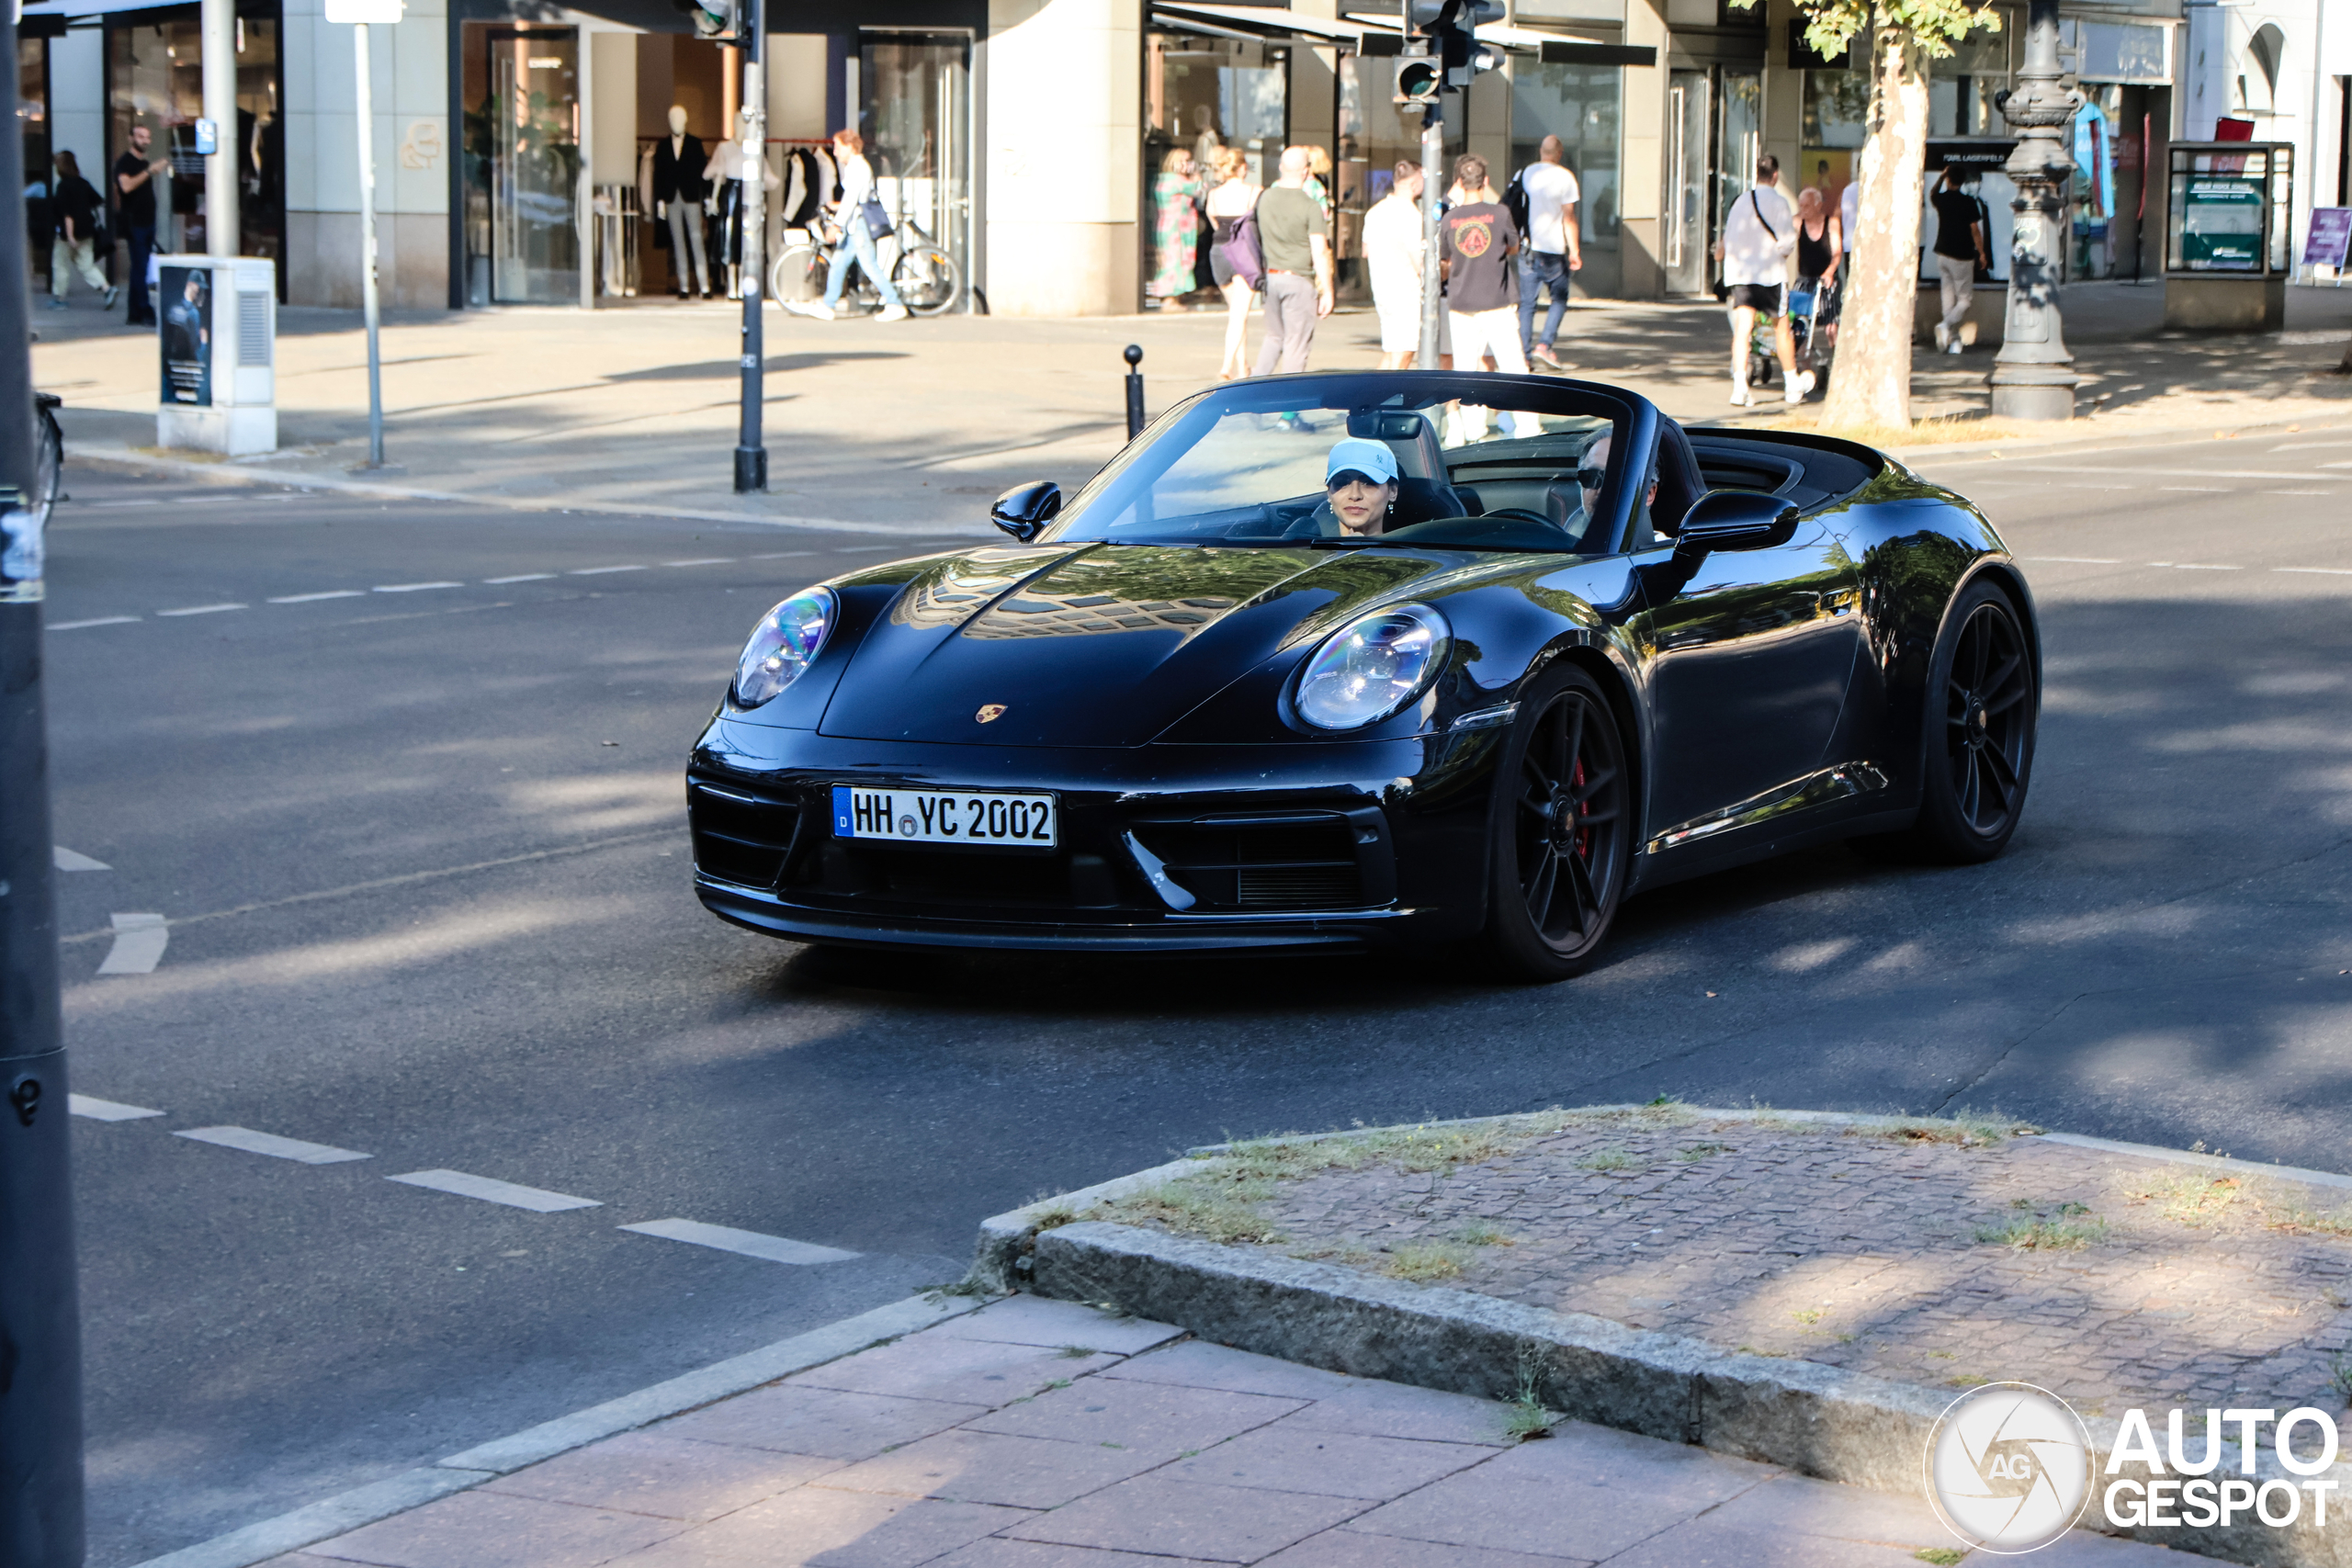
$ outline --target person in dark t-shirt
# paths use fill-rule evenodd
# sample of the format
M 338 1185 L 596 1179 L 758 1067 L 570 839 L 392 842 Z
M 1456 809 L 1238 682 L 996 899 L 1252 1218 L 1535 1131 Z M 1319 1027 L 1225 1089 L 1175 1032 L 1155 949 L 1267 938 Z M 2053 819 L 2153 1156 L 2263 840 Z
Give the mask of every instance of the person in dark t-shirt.
M 1934 248 L 1939 277 L 1943 312 L 1934 333 L 1938 348 L 1953 355 L 1962 352 L 1962 329 L 1972 302 L 1978 265 L 1990 264 L 1978 200 L 1960 171 L 1948 165 L 1943 171 L 1931 198 L 1938 218 L 1938 231 Z
M 71 277 L 77 272 L 93 291 L 101 294 L 106 308 L 111 308 L 115 292 L 95 263 L 95 242 L 101 202 L 97 192 L 81 175 L 74 152 L 61 149 L 55 155 L 56 176 L 53 185 L 54 230 L 51 252 L 52 309 L 63 310 Z
M 1476 370 L 1489 355 L 1500 372 L 1524 375 L 1528 371 L 1519 333 L 1517 271 L 1511 261 L 1522 238 L 1488 181 L 1488 168 L 1483 157 L 1468 153 L 1456 162 L 1456 184 L 1464 195 L 1463 202 L 1448 210 L 1440 222 L 1441 258 L 1444 270 L 1455 367 Z M 1482 440 L 1487 429 L 1487 410 L 1462 404 L 1455 411 L 1455 435 L 1458 441 Z M 1507 416 L 1514 436 L 1532 436 L 1541 432 L 1534 414 L 1516 411 Z
M 133 124 L 129 133 L 130 148 L 112 166 L 113 196 L 120 216 L 120 231 L 126 243 L 130 299 L 127 324 L 135 326 L 157 324 L 147 284 L 147 261 L 153 249 L 157 213 L 153 177 L 167 166 L 168 160 L 149 158 L 153 133 L 145 124 Z

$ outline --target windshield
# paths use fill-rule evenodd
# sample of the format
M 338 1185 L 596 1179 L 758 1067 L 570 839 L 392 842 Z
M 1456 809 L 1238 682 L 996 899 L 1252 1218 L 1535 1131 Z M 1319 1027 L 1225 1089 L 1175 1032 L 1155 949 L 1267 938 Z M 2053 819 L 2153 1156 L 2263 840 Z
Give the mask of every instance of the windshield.
M 1378 547 L 1382 543 L 1594 553 L 1614 548 L 1613 529 L 1599 524 L 1628 411 L 1623 402 L 1593 389 L 1515 377 L 1402 373 L 1284 378 L 1220 389 L 1180 408 L 1081 490 L 1044 536 L 1050 541 Z

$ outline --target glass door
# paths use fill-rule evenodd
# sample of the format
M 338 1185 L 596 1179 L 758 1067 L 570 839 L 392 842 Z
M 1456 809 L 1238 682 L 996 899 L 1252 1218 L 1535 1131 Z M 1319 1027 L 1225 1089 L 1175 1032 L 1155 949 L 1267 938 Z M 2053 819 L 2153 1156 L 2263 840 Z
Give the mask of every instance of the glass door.
M 1711 92 L 1707 72 L 1679 69 L 1670 73 L 1668 162 L 1669 203 L 1663 242 L 1667 290 L 1671 296 L 1705 293 L 1710 282 L 1708 250 L 1711 239 L 1707 186 Z
M 1712 242 L 1721 235 L 1733 204 L 1754 185 L 1756 164 L 1761 151 L 1761 74 L 1718 68 L 1716 78 L 1718 118 L 1712 176 L 1714 197 L 1711 219 L 1709 255 L 1712 259 Z M 1710 273 L 1709 283 L 1721 274 Z
M 579 188 L 581 167 L 578 36 L 574 28 L 517 28 L 469 24 L 467 139 L 469 220 L 466 225 L 470 298 L 483 304 L 575 304 L 580 301 L 582 268 Z
M 860 78 L 865 90 L 862 129 L 876 179 L 877 197 L 893 219 L 910 221 L 953 259 L 961 277 L 970 276 L 969 37 L 963 34 L 869 32 L 863 35 Z

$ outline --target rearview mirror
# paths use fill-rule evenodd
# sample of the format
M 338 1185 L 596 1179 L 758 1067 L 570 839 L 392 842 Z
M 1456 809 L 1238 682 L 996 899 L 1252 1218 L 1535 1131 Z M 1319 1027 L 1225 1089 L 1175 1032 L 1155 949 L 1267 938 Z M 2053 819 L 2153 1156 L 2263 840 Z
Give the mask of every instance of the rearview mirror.
M 1753 491 L 1718 490 L 1706 492 L 1690 507 L 1676 536 L 1677 553 L 1696 554 L 1720 550 L 1741 550 L 1769 547 L 1785 543 L 1792 536 L 1799 508 L 1781 497 Z
M 1027 542 L 1059 513 L 1062 502 L 1061 491 L 1056 482 L 1040 480 L 1019 486 L 1003 493 L 991 506 L 990 521 L 1021 542 Z

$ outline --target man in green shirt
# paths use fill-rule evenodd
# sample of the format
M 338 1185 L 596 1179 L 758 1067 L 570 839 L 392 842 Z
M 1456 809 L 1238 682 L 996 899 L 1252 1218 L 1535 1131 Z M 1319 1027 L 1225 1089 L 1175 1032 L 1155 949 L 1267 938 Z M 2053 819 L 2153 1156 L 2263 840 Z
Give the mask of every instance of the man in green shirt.
M 1332 263 L 1328 220 L 1320 205 L 1305 188 L 1311 169 L 1307 148 L 1293 145 L 1281 154 L 1278 183 L 1261 197 L 1254 209 L 1264 271 L 1265 336 L 1253 372 L 1258 376 L 1305 371 L 1317 320 L 1333 310 Z

